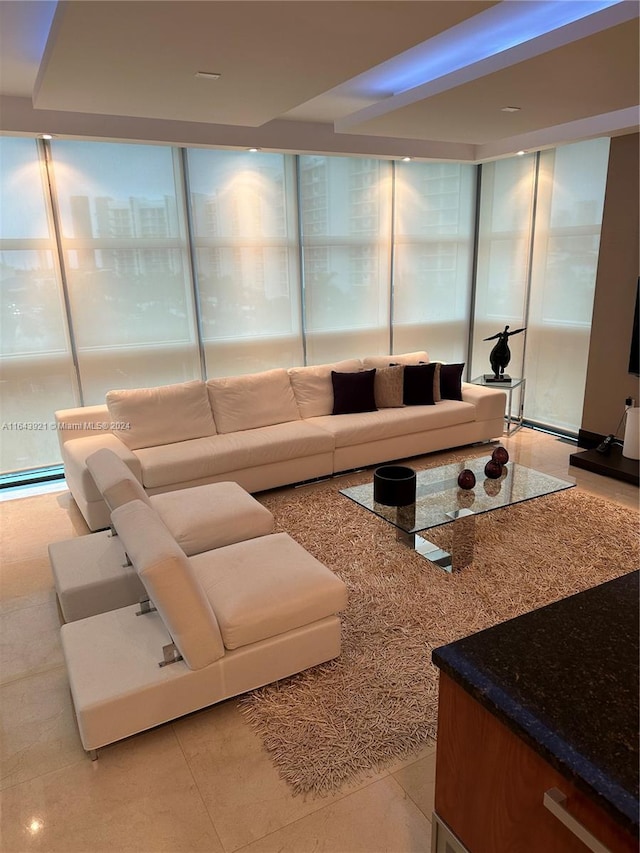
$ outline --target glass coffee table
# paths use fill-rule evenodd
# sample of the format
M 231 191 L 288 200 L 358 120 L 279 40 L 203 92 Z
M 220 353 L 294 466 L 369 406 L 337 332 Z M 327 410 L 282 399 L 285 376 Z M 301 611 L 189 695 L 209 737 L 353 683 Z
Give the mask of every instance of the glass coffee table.
M 340 490 L 341 494 L 388 522 L 396 528 L 398 539 L 447 572 L 457 571 L 472 563 L 475 535 L 475 519 L 478 515 L 573 487 L 575 483 L 550 476 L 510 461 L 504 468 L 501 478 L 492 480 L 484 475 L 484 467 L 491 457 L 483 456 L 417 472 L 416 503 L 401 507 L 387 506 L 374 501 L 373 482 Z M 446 524 L 453 524 L 453 544 L 449 553 L 420 535 L 425 531 Z M 467 491 L 458 487 L 458 475 L 465 468 L 472 470 L 477 478 L 474 490 Z

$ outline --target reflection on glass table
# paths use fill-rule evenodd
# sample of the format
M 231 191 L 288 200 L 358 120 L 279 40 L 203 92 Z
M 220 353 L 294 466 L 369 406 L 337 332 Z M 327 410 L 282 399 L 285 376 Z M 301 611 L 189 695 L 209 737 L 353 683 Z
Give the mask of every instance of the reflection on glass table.
M 503 469 L 500 479 L 486 478 L 484 468 L 491 456 L 484 456 L 417 472 L 416 503 L 403 507 L 387 506 L 374 501 L 372 480 L 368 483 L 344 489 L 340 492 L 362 507 L 387 521 L 397 529 L 398 539 L 447 571 L 458 570 L 469 564 L 473 558 L 474 524 L 477 515 L 573 487 L 575 483 L 547 475 L 511 461 Z M 444 551 L 418 534 L 432 528 L 455 522 L 452 553 Z M 458 475 L 465 468 L 472 470 L 477 478 L 474 490 L 463 490 L 458 485 Z

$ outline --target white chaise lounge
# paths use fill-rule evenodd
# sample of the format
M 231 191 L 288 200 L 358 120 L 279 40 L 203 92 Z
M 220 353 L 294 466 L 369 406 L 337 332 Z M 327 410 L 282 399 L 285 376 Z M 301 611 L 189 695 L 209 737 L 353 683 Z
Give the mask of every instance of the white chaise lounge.
M 141 609 L 137 604 L 66 624 L 61 627 L 62 645 L 82 743 L 95 759 L 98 748 L 196 710 L 334 658 L 340 653 L 340 620 L 337 615 L 346 605 L 346 587 L 342 581 L 286 534 L 278 533 L 220 548 L 188 558 L 151 507 L 136 499 L 117 508 L 111 519 L 156 610 L 137 615 Z

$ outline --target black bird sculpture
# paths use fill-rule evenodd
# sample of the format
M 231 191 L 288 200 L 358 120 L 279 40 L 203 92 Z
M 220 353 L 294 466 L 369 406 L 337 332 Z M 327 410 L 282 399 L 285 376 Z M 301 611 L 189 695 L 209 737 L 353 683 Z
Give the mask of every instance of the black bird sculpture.
M 501 381 L 504 377 L 504 371 L 511 359 L 511 353 L 508 344 L 509 337 L 525 331 L 526 327 L 510 332 L 507 324 L 503 332 L 499 332 L 494 335 L 484 339 L 484 341 L 497 340 L 497 342 L 491 351 L 489 358 L 494 375 L 493 381 Z

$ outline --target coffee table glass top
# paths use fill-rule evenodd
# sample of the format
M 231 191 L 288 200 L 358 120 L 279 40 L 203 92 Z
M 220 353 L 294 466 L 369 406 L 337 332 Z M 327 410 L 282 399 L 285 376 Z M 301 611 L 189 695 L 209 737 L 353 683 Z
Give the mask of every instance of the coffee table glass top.
M 467 515 L 483 513 L 573 487 L 575 483 L 550 476 L 510 461 L 504 466 L 502 479 L 490 480 L 484 473 L 484 467 L 491 456 L 484 456 L 417 472 L 416 503 L 403 507 L 390 507 L 373 501 L 373 476 L 369 483 L 340 490 L 342 494 L 407 533 L 414 533 L 449 523 Z M 466 491 L 459 487 L 457 481 L 459 473 L 466 468 L 472 470 L 477 478 L 474 490 Z

